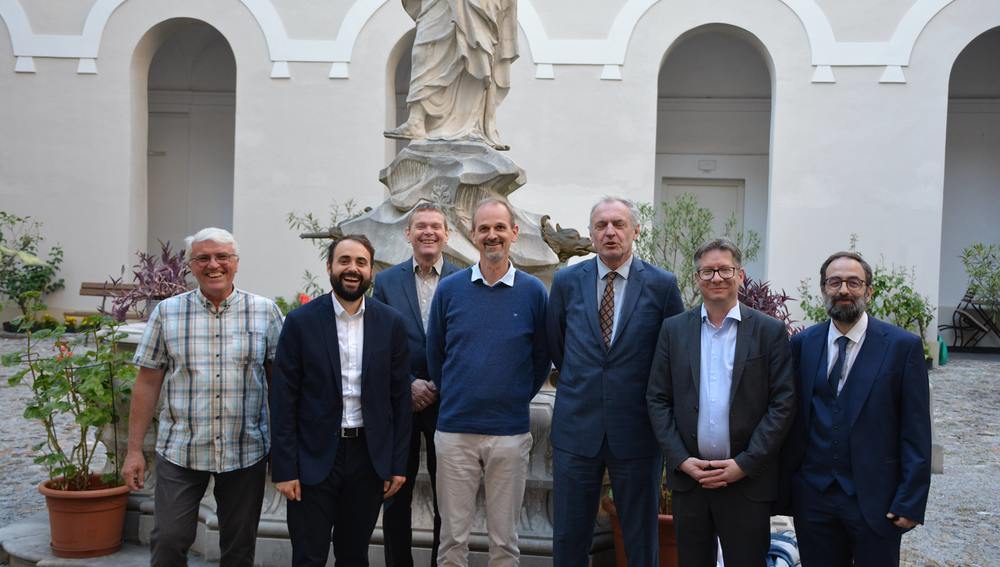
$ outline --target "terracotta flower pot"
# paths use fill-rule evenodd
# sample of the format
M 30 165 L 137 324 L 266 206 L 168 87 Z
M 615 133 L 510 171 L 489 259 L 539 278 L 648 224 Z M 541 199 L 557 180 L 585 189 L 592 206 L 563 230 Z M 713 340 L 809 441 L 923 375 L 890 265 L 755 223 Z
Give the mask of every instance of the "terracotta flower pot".
M 676 539 L 673 523 L 673 516 L 660 514 L 658 518 L 659 548 L 659 567 L 678 567 Z M 627 559 L 625 554 L 623 537 L 616 507 L 611 499 L 605 496 L 601 503 L 603 509 L 608 513 L 611 520 L 614 535 L 616 562 L 616 567 L 628 567 Z
M 57 490 L 49 487 L 53 480 L 40 483 L 37 490 L 45 496 L 49 513 L 51 536 L 50 545 L 55 556 L 69 558 L 81 558 L 102 556 L 117 552 L 122 546 L 124 521 L 129 490 L 127 486 L 80 491 Z M 91 481 L 91 486 L 101 486 L 100 477 L 94 474 Z

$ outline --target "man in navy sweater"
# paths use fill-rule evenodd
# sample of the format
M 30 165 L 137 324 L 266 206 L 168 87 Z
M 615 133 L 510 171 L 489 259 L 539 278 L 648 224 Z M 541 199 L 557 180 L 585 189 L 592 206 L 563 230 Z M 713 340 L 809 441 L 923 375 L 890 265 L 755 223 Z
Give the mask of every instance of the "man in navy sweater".
M 541 386 L 550 369 L 545 330 L 546 289 L 538 279 L 514 268 L 509 259 L 510 245 L 517 240 L 518 227 L 508 203 L 498 199 L 484 199 L 473 211 L 472 238 L 481 255 L 479 263 L 441 280 L 435 293 L 427 330 L 427 352 L 428 372 L 440 392 L 440 405 L 435 440 L 438 466 L 437 485 L 442 524 L 438 566 L 445 567 L 468 565 L 468 539 L 475 511 L 480 478 L 484 476 L 491 567 L 517 566 L 519 562 L 517 526 L 525 488 L 532 439 L 529 430 L 529 403 Z

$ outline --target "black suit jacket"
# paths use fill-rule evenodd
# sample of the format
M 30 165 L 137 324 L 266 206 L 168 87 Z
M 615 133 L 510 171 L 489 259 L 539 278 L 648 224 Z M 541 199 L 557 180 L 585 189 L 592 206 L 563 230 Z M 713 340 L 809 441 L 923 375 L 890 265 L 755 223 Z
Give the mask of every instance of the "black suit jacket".
M 290 313 L 285 320 L 274 360 L 270 398 L 272 451 L 272 480 L 276 482 L 298 479 L 305 484 L 318 484 L 330 474 L 337 451 L 343 411 L 341 371 L 335 312 L 330 294 L 324 294 Z M 404 321 L 398 312 L 376 300 L 368 298 L 365 304 L 361 386 L 362 415 L 369 454 L 376 473 L 385 480 L 393 476 L 405 476 L 412 424 L 409 379 L 409 352 Z
M 735 349 L 730 397 L 730 453 L 747 477 L 737 483 L 747 498 L 757 501 L 774 501 L 778 494 L 778 467 L 779 451 L 791 425 L 795 409 L 795 392 L 787 332 L 783 323 L 741 304 Z M 653 360 L 647 392 L 647 402 L 653 427 L 666 459 L 668 488 L 681 491 L 693 489 L 698 483 L 677 467 L 689 457 L 699 458 L 697 431 L 700 386 L 701 316 L 699 306 L 663 322 Z
M 410 379 L 430 380 L 427 370 L 426 351 L 426 336 L 421 317 L 412 260 L 412 258 L 378 273 L 375 281 L 374 298 L 394 308 L 403 316 L 409 341 L 410 359 Z M 440 275 L 441 279 L 459 270 L 456 266 L 446 261 L 444 261 Z

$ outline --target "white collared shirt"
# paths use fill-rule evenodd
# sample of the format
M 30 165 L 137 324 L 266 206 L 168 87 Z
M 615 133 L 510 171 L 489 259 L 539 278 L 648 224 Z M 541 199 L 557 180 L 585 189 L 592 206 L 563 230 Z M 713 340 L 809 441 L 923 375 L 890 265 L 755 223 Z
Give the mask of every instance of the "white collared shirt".
M 618 275 L 614 281 L 613 293 L 614 295 L 614 309 L 611 342 L 613 343 L 616 336 L 621 312 L 623 300 L 631 265 L 635 256 L 632 253 L 627 260 L 620 266 L 616 269 L 612 270 L 597 256 L 597 303 L 599 310 L 602 300 L 606 285 L 605 275 L 614 270 Z
M 444 260 L 442 255 L 431 267 L 429 273 L 423 273 L 415 258 L 412 259 L 412 263 L 416 288 L 418 304 L 420 310 L 422 323 L 424 329 L 426 332 L 428 322 L 431 303 L 442 273 Z
M 846 349 L 846 357 L 843 369 L 843 374 L 838 384 L 837 393 L 839 394 L 845 385 L 848 376 L 865 338 L 868 324 L 868 314 L 864 311 L 858 320 L 846 334 L 840 332 L 832 320 L 830 323 L 827 340 L 828 365 L 827 372 L 828 377 L 836 360 L 838 349 L 835 341 L 841 336 L 845 336 L 849 339 Z
M 717 327 L 710 322 L 705 305 L 701 306 L 700 365 L 699 407 L 697 429 L 699 454 L 702 459 L 711 460 L 730 459 L 730 398 L 738 327 L 741 320 L 740 306 L 738 302 L 727 314 L 721 325 Z
M 492 284 L 488 283 L 481 271 L 479 263 L 474 264 L 471 268 L 471 281 L 474 282 L 481 280 L 486 287 L 493 287 L 500 283 L 512 288 L 514 284 L 516 268 L 514 266 L 508 259 L 509 267 L 506 273 L 498 280 Z
M 342 389 L 343 411 L 341 428 L 363 427 L 361 400 L 361 387 L 362 359 L 364 343 L 364 316 L 366 305 L 364 296 L 358 312 L 351 316 L 339 302 L 334 292 L 331 292 L 335 314 L 338 339 L 340 366 L 342 381 Z

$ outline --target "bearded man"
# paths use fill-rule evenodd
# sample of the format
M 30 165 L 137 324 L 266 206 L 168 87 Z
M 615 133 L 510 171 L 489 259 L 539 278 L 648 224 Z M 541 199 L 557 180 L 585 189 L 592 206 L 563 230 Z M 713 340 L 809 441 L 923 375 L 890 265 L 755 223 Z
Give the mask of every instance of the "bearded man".
M 327 251 L 327 267 L 333 291 L 289 313 L 278 342 L 270 400 L 272 423 L 272 478 L 278 491 L 287 498 L 287 519 L 295 566 L 326 566 L 331 537 L 338 566 L 368 566 L 368 546 L 383 500 L 394 495 L 405 483 L 412 422 L 409 371 L 409 352 L 405 323 L 397 311 L 364 295 L 372 283 L 373 247 L 365 236 L 348 234 L 333 242 Z
M 872 296 L 872 267 L 856 252 L 836 252 L 823 263 L 820 271 L 822 295 L 831 321 L 818 324 L 791 338 L 791 346 L 797 381 L 799 408 L 783 457 L 784 486 L 790 490 L 789 509 L 777 511 L 793 515 L 803 566 L 890 566 L 899 564 L 901 535 L 923 522 L 930 481 L 931 442 L 928 377 L 920 338 L 897 327 L 869 316 L 865 311 Z

